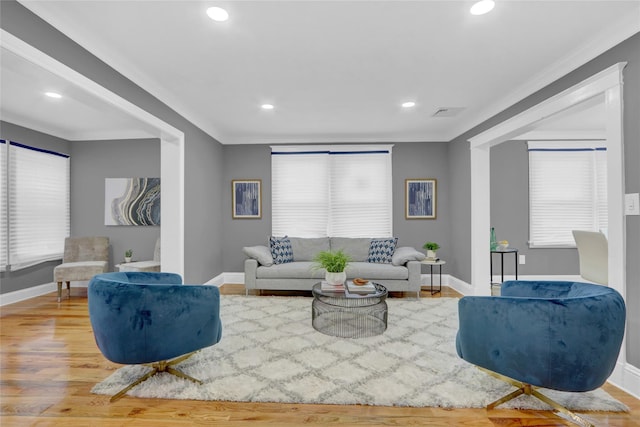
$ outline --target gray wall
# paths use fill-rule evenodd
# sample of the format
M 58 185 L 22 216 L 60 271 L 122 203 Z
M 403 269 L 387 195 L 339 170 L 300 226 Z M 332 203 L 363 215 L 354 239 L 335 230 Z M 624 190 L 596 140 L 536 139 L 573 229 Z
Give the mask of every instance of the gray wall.
M 425 142 L 421 143 L 401 143 L 395 144 L 392 151 L 393 185 L 393 234 L 399 238 L 398 244 L 402 246 L 413 246 L 420 249 L 426 241 L 437 241 L 441 246 L 438 255 L 443 259 L 452 259 L 449 241 L 450 219 L 449 199 L 450 191 L 447 162 L 447 143 L 439 142 Z M 267 245 L 271 231 L 271 149 L 269 145 L 237 146 L 224 146 L 225 165 L 224 170 L 223 221 L 224 245 L 223 264 L 225 272 L 240 272 L 244 270 L 242 246 Z M 404 209 L 404 186 L 406 178 L 437 178 L 437 218 L 433 220 L 406 220 Z M 231 179 L 262 179 L 262 219 L 240 220 L 233 220 L 231 210 Z
M 619 62 L 628 62 L 624 72 L 624 83 L 623 94 L 624 100 L 623 129 L 625 164 L 625 185 L 627 193 L 640 193 L 640 103 L 640 32 L 572 72 L 453 140 L 449 150 L 449 165 L 453 174 L 459 172 L 461 176 L 455 176 L 451 179 L 453 195 L 451 200 L 455 226 L 451 232 L 452 244 L 458 261 L 451 274 L 470 282 L 471 269 L 470 248 L 470 220 L 472 213 L 470 209 L 470 186 L 471 178 L 469 169 L 470 159 L 468 139 L 489 128 L 525 110 Z M 636 367 L 640 367 L 640 262 L 640 216 L 627 216 L 626 221 L 626 234 L 627 256 L 626 262 L 627 340 L 627 360 Z
M 71 154 L 71 144 L 69 141 L 19 126 L 6 122 L 0 122 L 0 139 L 5 139 L 44 149 L 51 150 L 67 154 Z M 6 293 L 22 289 L 36 285 L 53 282 L 53 269 L 60 262 L 47 262 L 38 265 L 11 272 L 4 272 L 0 273 L 0 293 Z
M 146 177 L 160 177 L 160 141 L 156 139 L 131 140 L 72 142 L 71 161 L 71 236 L 97 235 L 110 237 L 110 271 L 114 265 L 123 261 L 125 249 L 133 249 L 135 260 L 148 260 L 153 259 L 154 244 L 160 235 L 160 226 L 104 226 L 105 197 L 105 178 Z
M 38 49 L 180 130 L 185 133 L 185 282 L 202 283 L 222 273 L 222 241 L 221 216 L 223 207 L 220 202 L 222 195 L 222 147 L 218 142 L 164 104 L 32 13 L 14 0 L 3 0 L 1 4 L 0 27 Z
M 490 174 L 491 184 L 491 224 L 495 229 L 498 240 L 508 240 L 511 247 L 518 248 L 518 254 L 526 256 L 526 264 L 518 266 L 518 273 L 526 275 L 538 275 L 542 274 L 559 275 L 579 275 L 579 262 L 577 248 L 529 248 L 528 243 L 529 218 L 528 205 L 528 153 L 525 141 L 510 141 L 491 148 L 490 153 L 491 170 Z M 515 274 L 515 266 L 511 259 L 512 255 L 505 255 L 504 274 Z M 499 267 L 498 255 L 494 255 L 494 275 Z

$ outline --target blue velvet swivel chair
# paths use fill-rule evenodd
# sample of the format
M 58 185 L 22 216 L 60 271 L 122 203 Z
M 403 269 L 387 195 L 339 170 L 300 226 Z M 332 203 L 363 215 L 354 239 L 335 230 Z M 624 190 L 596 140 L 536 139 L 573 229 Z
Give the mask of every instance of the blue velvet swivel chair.
M 456 340 L 457 353 L 460 357 L 519 388 L 512 393 L 488 405 L 486 409 L 491 409 L 522 394 L 533 395 L 581 425 L 590 425 L 587 421 L 537 391 L 537 387 L 570 392 L 582 392 L 594 390 L 602 385 L 614 370 L 624 333 L 626 313 L 624 300 L 618 292 L 609 287 L 581 282 L 547 281 L 507 281 L 501 285 L 501 296 L 487 297 L 480 296 L 464 297 L 459 300 L 459 329 Z
M 90 320 L 98 348 L 109 361 L 121 364 L 149 364 L 153 369 L 112 397 L 112 402 L 125 395 L 127 391 L 159 372 L 166 372 L 198 383 L 202 383 L 172 367 L 185 360 L 198 350 L 216 344 L 221 338 L 222 328 L 220 318 L 220 296 L 218 287 L 197 285 L 183 285 L 181 278 L 178 274 L 154 272 L 119 272 L 95 275 L 88 285 L 88 304 Z

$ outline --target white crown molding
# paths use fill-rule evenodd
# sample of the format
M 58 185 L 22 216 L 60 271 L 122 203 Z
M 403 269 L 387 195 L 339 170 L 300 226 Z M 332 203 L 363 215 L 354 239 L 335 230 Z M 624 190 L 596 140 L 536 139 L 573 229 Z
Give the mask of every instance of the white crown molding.
M 562 77 L 640 31 L 640 10 L 637 14 L 630 14 L 616 22 L 611 23 L 594 38 L 572 54 L 541 71 L 523 85 L 466 120 L 460 122 L 449 131 L 440 135 L 422 135 L 375 138 L 331 136 L 297 138 L 288 136 L 269 138 L 255 137 L 236 137 L 222 132 L 213 125 L 205 113 L 192 110 L 169 91 L 159 85 L 116 52 L 110 51 L 99 37 L 83 36 L 72 30 L 74 23 L 66 22 L 62 14 L 49 14 L 45 20 L 61 32 L 172 109 L 224 145 L 285 143 L 294 142 L 298 143 L 375 142 L 399 142 L 450 141 Z M 23 6 L 40 17 L 38 2 L 22 1 Z
M 618 85 L 621 80 L 622 71 L 626 65 L 626 62 L 620 62 L 553 96 L 526 110 L 479 134 L 469 138 L 471 149 L 480 147 L 486 144 L 493 145 L 498 139 L 500 142 L 521 136 L 523 129 L 530 129 L 537 123 L 571 107 L 577 105 L 603 93 L 608 89 Z
M 127 61 L 115 51 L 107 49 L 103 40 L 96 36 L 83 36 L 78 32 L 73 31 L 73 22 L 67 22 L 61 14 L 49 13 L 46 19 L 41 16 L 38 2 L 20 1 L 22 5 L 40 17 L 65 35 L 144 90 L 149 93 L 212 137 L 220 142 L 227 137 L 213 127 L 205 114 L 196 112 L 190 109 L 169 91 L 154 82 L 149 76 L 142 72 L 133 64 Z
M 609 24 L 606 29 L 600 32 L 599 36 L 575 51 L 572 55 L 568 56 L 537 73 L 534 77 L 518 88 L 460 124 L 448 134 L 448 140 L 452 140 L 478 125 L 559 79 L 627 39 L 640 31 L 640 11 L 635 15 L 627 15 L 616 23 Z
M 518 136 L 518 140 L 606 140 L 606 131 L 602 130 L 571 131 L 537 130 L 535 130 Z
M 2 120 L 10 123 L 63 139 L 69 141 L 89 141 L 112 140 L 126 140 L 139 139 L 158 138 L 158 135 L 138 129 L 110 129 L 101 131 L 81 132 L 70 132 L 64 129 L 61 129 L 24 118 L 13 114 L 9 112 L 3 112 Z
M 63 139 L 68 140 L 72 139 L 73 135 L 68 131 L 30 120 L 21 116 L 15 115 L 10 112 L 4 111 L 2 114 L 2 120 L 9 123 L 15 124 L 15 125 L 31 129 L 35 131 L 43 133 Z
M 387 136 L 383 137 L 377 136 L 349 137 L 334 135 L 329 136 L 325 135 L 312 136 L 306 135 L 292 136 L 248 137 L 231 137 L 226 139 L 222 144 L 227 145 L 240 145 L 263 144 L 269 145 L 274 144 L 325 144 L 348 143 L 395 143 L 426 142 L 448 142 L 447 135 L 443 133 L 433 134 L 407 135 Z

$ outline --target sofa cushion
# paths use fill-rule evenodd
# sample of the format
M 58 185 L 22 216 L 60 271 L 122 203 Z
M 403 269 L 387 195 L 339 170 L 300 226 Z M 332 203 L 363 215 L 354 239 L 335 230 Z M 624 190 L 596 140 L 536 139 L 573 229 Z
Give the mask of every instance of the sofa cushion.
M 258 267 L 256 271 L 256 278 L 261 279 L 269 278 L 276 279 L 293 279 L 298 278 L 302 279 L 317 278 L 319 282 L 325 278 L 325 270 L 323 269 L 314 268 L 315 263 L 308 261 L 301 261 L 275 265 L 268 267 Z
M 243 247 L 243 252 L 250 258 L 257 260 L 259 264 L 266 266 L 271 266 L 274 262 L 270 248 L 262 245 L 256 245 L 258 246 Z
M 360 277 L 374 281 L 379 280 L 407 280 L 409 276 L 408 268 L 405 266 L 396 266 L 389 264 L 362 262 L 353 262 L 348 264 L 347 268 L 345 270 L 349 279 Z
M 371 239 L 368 255 L 367 261 L 371 263 L 391 263 L 393 254 L 394 254 L 398 239 L 397 237 L 393 238 L 381 238 Z
M 80 261 L 78 262 L 70 262 L 57 265 L 54 269 L 54 279 L 56 282 L 65 281 L 83 281 L 90 280 L 94 275 L 107 272 L 108 264 L 106 261 Z
M 352 261 L 359 262 L 363 262 L 367 260 L 369 252 L 369 248 L 371 240 L 370 238 L 355 238 L 335 237 L 331 237 L 330 240 L 331 250 L 334 251 L 341 250 L 351 257 Z
M 293 260 L 297 262 L 300 261 L 312 261 L 315 256 L 321 251 L 326 251 L 330 250 L 329 237 L 313 238 L 289 237 L 291 243 L 293 254 Z
M 412 247 L 397 247 L 393 255 L 391 263 L 398 266 L 406 264 L 406 262 L 411 261 L 422 261 L 426 257 L 424 253 L 418 251 Z
M 290 239 L 286 236 L 280 237 L 270 236 L 270 248 L 274 264 L 280 264 L 293 262 L 293 254 Z

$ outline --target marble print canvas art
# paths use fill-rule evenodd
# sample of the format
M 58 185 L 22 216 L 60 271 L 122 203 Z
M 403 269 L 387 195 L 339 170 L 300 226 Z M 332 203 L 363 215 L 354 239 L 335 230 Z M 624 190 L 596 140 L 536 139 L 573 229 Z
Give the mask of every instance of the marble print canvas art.
M 161 211 L 160 206 L 161 195 L 160 186 L 160 178 L 105 178 L 105 225 L 126 226 L 160 226 Z

